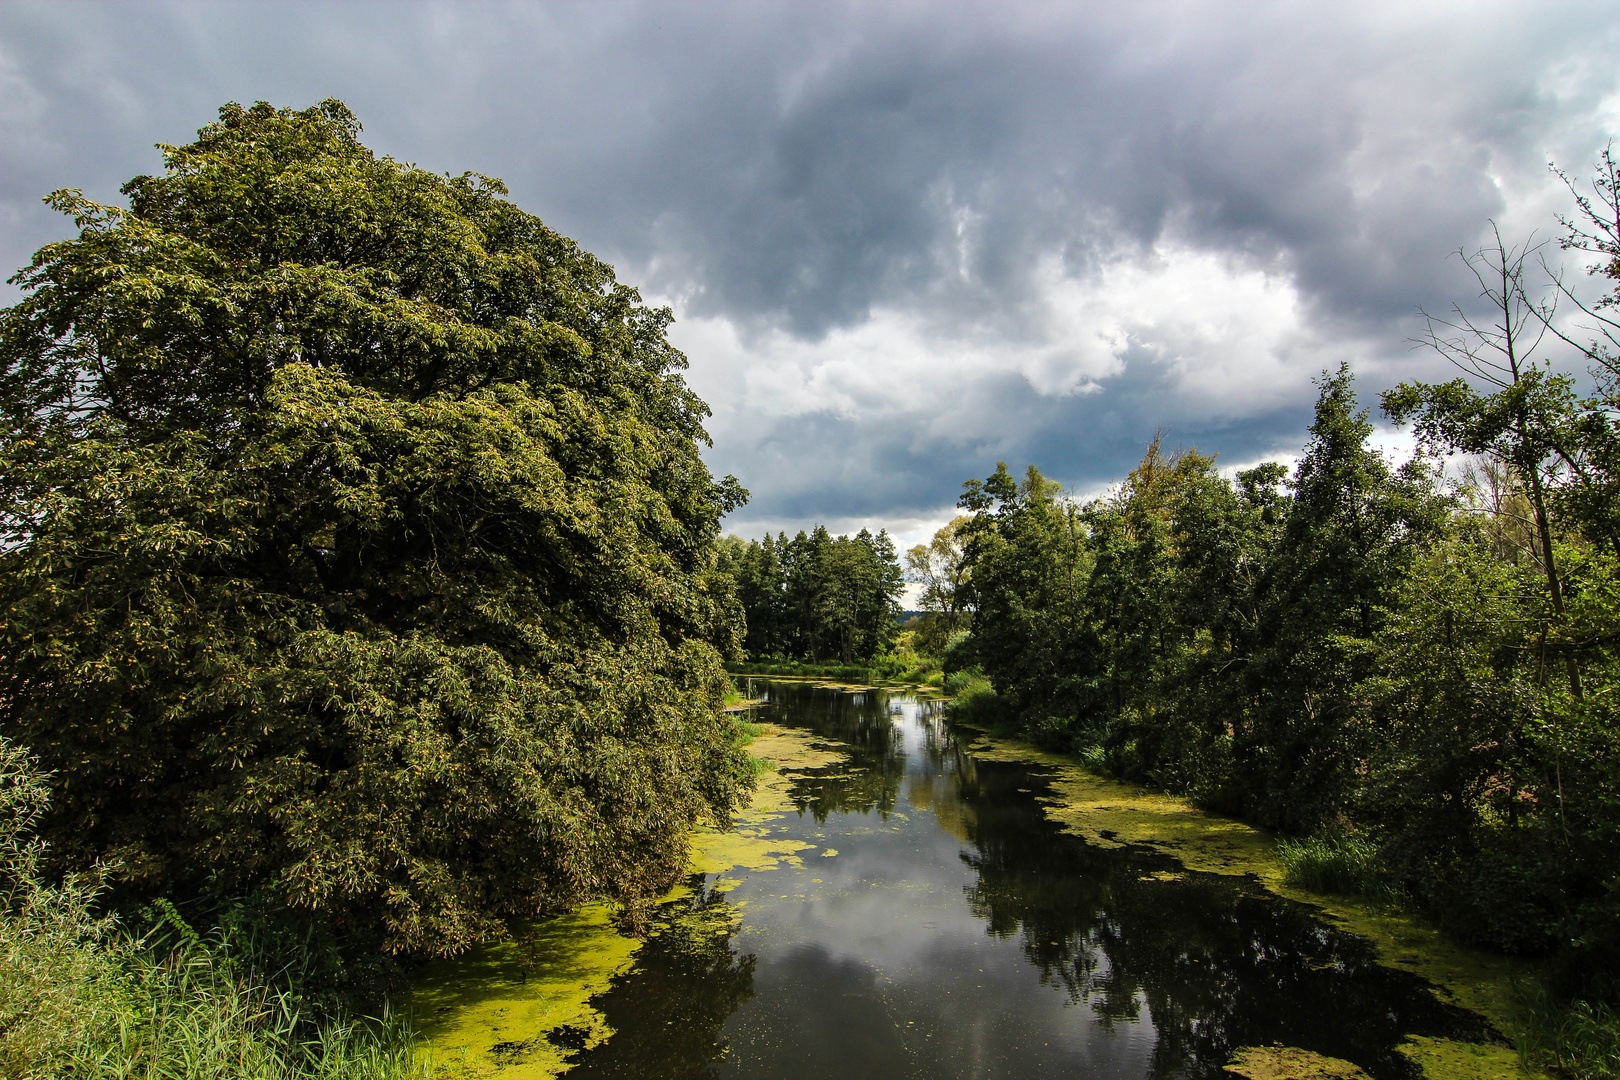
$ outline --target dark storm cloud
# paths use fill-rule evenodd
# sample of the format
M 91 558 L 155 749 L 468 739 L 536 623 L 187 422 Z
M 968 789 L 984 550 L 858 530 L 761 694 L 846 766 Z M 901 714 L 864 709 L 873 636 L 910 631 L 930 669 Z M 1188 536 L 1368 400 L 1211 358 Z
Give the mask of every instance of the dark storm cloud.
M 745 439 L 750 458 L 736 463 L 745 475 L 749 464 L 778 480 L 738 516 L 741 524 L 767 528 L 778 522 L 810 521 L 830 517 L 877 521 L 935 517 L 959 495 L 964 479 L 985 477 L 1004 459 L 1019 475 L 1027 463 L 1079 487 L 1082 494 L 1102 481 L 1121 478 L 1135 466 L 1158 427 L 1143 427 L 1143 417 L 1165 418 L 1162 403 L 1163 374 L 1147 363 L 1131 366 L 1125 385 L 1104 400 L 1080 397 L 1056 398 L 1038 394 L 1017 375 L 993 375 L 967 389 L 1001 422 L 994 436 L 919 441 L 909 429 L 820 413 L 772 421 L 765 432 Z M 1309 401 L 1238 419 L 1212 422 L 1198 417 L 1179 417 L 1163 426 L 1167 446 L 1214 452 L 1223 466 L 1249 463 L 1298 450 L 1297 444 L 1279 445 L 1278 432 L 1302 432 L 1311 420 Z
M 689 83 L 696 92 L 666 102 L 650 139 L 617 150 L 632 193 L 580 184 L 582 214 L 619 224 L 622 250 L 650 255 L 653 236 L 674 280 L 700 291 L 693 310 L 762 319 L 810 336 L 863 319 L 875 303 L 936 303 L 942 312 L 984 318 L 1023 294 L 1033 256 L 1059 246 L 1076 272 L 1122 243 L 1150 244 L 1171 226 L 1197 242 L 1288 268 L 1324 317 L 1376 324 L 1451 294 L 1434 288 L 1461 281 L 1436 258 L 1474 237 L 1481 222 L 1504 208 L 1490 171 L 1506 162 L 1540 168 L 1560 102 L 1537 82 L 1569 45 L 1570 26 L 1557 19 L 1482 13 L 1471 34 L 1437 23 L 1401 42 L 1390 32 L 1328 24 L 1319 8 L 1208 8 L 1147 6 L 1138 20 L 1111 24 L 1086 13 L 1003 24 L 981 7 L 903 8 L 899 17 L 859 8 L 860 35 L 841 32 L 848 10 L 770 44 L 732 39 Z M 1376 126 L 1402 120 L 1417 105 L 1379 100 L 1403 94 L 1426 98 L 1447 128 L 1421 131 L 1427 153 L 1379 160 Z M 970 254 L 960 260 L 956 231 L 965 222 Z
M 739 352 L 724 362 L 693 349 L 693 382 L 716 402 L 714 463 L 754 490 L 753 520 L 939 510 L 998 457 L 1031 461 L 1080 486 L 1121 474 L 1156 427 L 1239 461 L 1296 438 L 1309 411 L 1309 373 L 1345 357 L 1381 374 L 1405 369 L 1412 310 L 1467 299 L 1473 290 L 1448 251 L 1475 243 L 1490 216 L 1517 228 L 1548 225 L 1547 155 L 1582 169 L 1615 122 L 1616 12 L 1607 4 L 1456 5 L 1141 4 L 36 4 L 0 5 L 0 257 L 14 266 L 64 229 L 36 200 L 66 185 L 111 200 L 123 179 L 159 167 L 151 142 L 183 142 L 226 99 L 304 105 L 330 95 L 345 99 L 366 124 L 368 145 L 431 168 L 504 176 L 519 201 L 694 319 L 732 327 Z M 1118 301 L 1120 260 L 1157 258 L 1216 252 L 1234 280 L 1257 270 L 1287 284 L 1295 306 L 1222 345 L 1220 317 L 1189 318 L 1170 342 L 1140 282 Z M 818 398 L 831 352 L 889 312 L 922 329 L 895 350 L 971 344 L 984 358 L 952 367 L 950 394 L 924 384 L 914 403 L 892 385 Z M 732 391 L 762 364 L 790 353 L 804 375 L 798 403 Z M 1059 319 L 1052 266 L 1070 283 L 1098 282 L 1099 305 Z M 1115 344 L 1113 366 L 1088 353 L 1087 319 Z M 1269 371 L 1246 386 L 1241 347 L 1268 353 Z M 1227 391 L 1186 389 L 1215 368 L 1230 373 Z

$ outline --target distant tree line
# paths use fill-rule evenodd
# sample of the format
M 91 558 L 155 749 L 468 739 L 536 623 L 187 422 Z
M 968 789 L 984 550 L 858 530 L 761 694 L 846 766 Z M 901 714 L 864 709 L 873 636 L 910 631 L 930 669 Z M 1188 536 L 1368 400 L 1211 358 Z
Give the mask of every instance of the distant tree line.
M 784 533 L 749 542 L 732 535 L 720 541 L 718 569 L 731 576 L 746 625 L 745 648 L 751 658 L 782 657 L 802 660 L 851 662 L 870 659 L 890 651 L 897 633 L 898 600 L 906 582 L 892 541 L 885 530 L 874 536 L 864 528 L 857 535 L 832 537 L 824 526 L 817 525 L 807 534 L 801 531 L 791 539 Z

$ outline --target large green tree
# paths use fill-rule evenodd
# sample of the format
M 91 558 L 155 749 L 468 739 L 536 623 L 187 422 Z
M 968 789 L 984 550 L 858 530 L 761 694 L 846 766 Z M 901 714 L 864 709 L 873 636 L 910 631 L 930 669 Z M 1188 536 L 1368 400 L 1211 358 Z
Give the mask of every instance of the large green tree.
M 1304 832 L 1330 820 L 1344 801 L 1371 734 L 1353 721 L 1356 685 L 1376 669 L 1371 641 L 1384 623 L 1411 562 L 1443 531 L 1448 503 L 1435 492 L 1430 467 L 1421 457 L 1396 470 L 1368 443 L 1373 430 L 1365 410 L 1358 410 L 1351 372 L 1342 364 L 1338 372 L 1323 375 L 1309 444 L 1295 470 L 1292 495 L 1274 553 L 1257 584 L 1256 644 L 1246 672 L 1253 701 L 1250 717 L 1235 734 L 1235 748 L 1256 799 L 1244 809 L 1266 824 Z
M 165 172 L 129 182 L 127 210 L 59 191 L 49 201 L 76 221 L 78 237 L 43 248 L 16 278 L 24 299 L 1 314 L 0 732 L 33 748 L 59 785 L 45 832 L 62 862 L 108 861 L 126 887 L 146 893 L 251 895 L 288 905 L 389 950 L 452 952 L 502 931 L 506 921 L 604 896 L 637 903 L 679 874 L 692 821 L 729 816 L 750 773 L 718 709 L 737 620 L 727 578 L 713 570 L 719 516 L 745 496 L 733 479 L 713 480 L 699 457 L 706 408 L 684 385 L 666 310 L 647 307 L 600 262 L 505 199 L 500 183 L 477 175 L 439 176 L 369 152 L 348 109 L 330 100 L 306 111 L 228 105 L 189 147 L 164 147 Z

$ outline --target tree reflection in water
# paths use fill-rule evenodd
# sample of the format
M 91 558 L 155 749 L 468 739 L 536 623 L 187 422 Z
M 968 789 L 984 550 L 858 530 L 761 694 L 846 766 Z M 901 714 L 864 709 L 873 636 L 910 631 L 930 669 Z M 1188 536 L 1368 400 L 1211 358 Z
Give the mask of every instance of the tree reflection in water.
M 740 913 L 696 876 L 693 895 L 665 908 L 661 916 L 670 919 L 669 927 L 650 939 L 640 952 L 634 970 L 597 1001 L 615 1034 L 593 1052 L 575 1057 L 581 1062 L 566 1074 L 573 1080 L 668 1078 L 672 1080 L 694 1080 L 715 1075 L 710 1064 L 722 1057 L 727 1047 L 720 1032 L 726 1020 L 753 995 L 755 956 L 739 956 L 730 943 Z
M 1280 1043 L 1355 1062 L 1380 1080 L 1418 1075 L 1394 1047 L 1409 1034 L 1491 1042 L 1496 1036 L 1479 1016 L 1441 1002 L 1418 976 L 1379 966 L 1367 941 L 1334 928 L 1306 906 L 1275 897 L 1247 879 L 1183 872 L 1171 857 L 1143 848 L 1097 848 L 1059 830 L 1040 810 L 1045 788 L 1038 766 L 974 759 L 931 703 L 905 703 L 876 690 L 854 694 L 772 683 L 769 721 L 805 726 L 850 748 L 850 765 L 799 777 L 789 832 L 846 848 L 838 860 L 759 876 L 738 888 L 762 963 L 732 945 L 735 909 L 709 886 L 599 1002 L 617 1034 L 582 1059 L 570 1077 L 775 1077 L 844 1076 L 1044 1076 L 1080 1065 L 1101 1075 L 1216 1077 L 1238 1046 Z M 1122 1031 L 1152 1039 L 1134 1058 L 1114 1036 Z M 904 905 L 932 918 L 919 928 Z M 976 1014 L 994 1021 L 970 1033 Z M 1054 992 L 1072 1007 L 1052 1011 Z

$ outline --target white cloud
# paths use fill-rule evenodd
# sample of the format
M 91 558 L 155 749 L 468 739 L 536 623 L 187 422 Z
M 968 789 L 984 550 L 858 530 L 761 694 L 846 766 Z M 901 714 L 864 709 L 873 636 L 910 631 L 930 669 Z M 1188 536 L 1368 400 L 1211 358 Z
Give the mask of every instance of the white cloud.
M 923 439 L 968 440 L 992 436 L 1006 419 L 977 409 L 975 388 L 989 378 L 1017 376 L 1040 396 L 1054 398 L 1098 393 L 1135 363 L 1157 371 L 1166 414 L 1203 422 L 1257 417 L 1310 393 L 1309 378 L 1338 357 L 1354 358 L 1357 344 L 1322 341 L 1310 328 L 1288 274 L 1249 267 L 1220 254 L 1166 243 L 1143 255 L 1120 255 L 1084 278 L 1067 274 L 1056 254 L 1041 259 L 1031 278 L 1031 295 L 1023 310 L 997 319 L 996 326 L 941 324 L 910 311 L 882 308 L 861 324 L 808 342 L 776 329 L 750 337 L 725 318 L 679 318 L 671 335 L 691 359 L 690 382 L 715 410 L 713 426 L 717 440 L 768 428 L 773 419 L 819 413 L 863 423 L 904 422 Z

